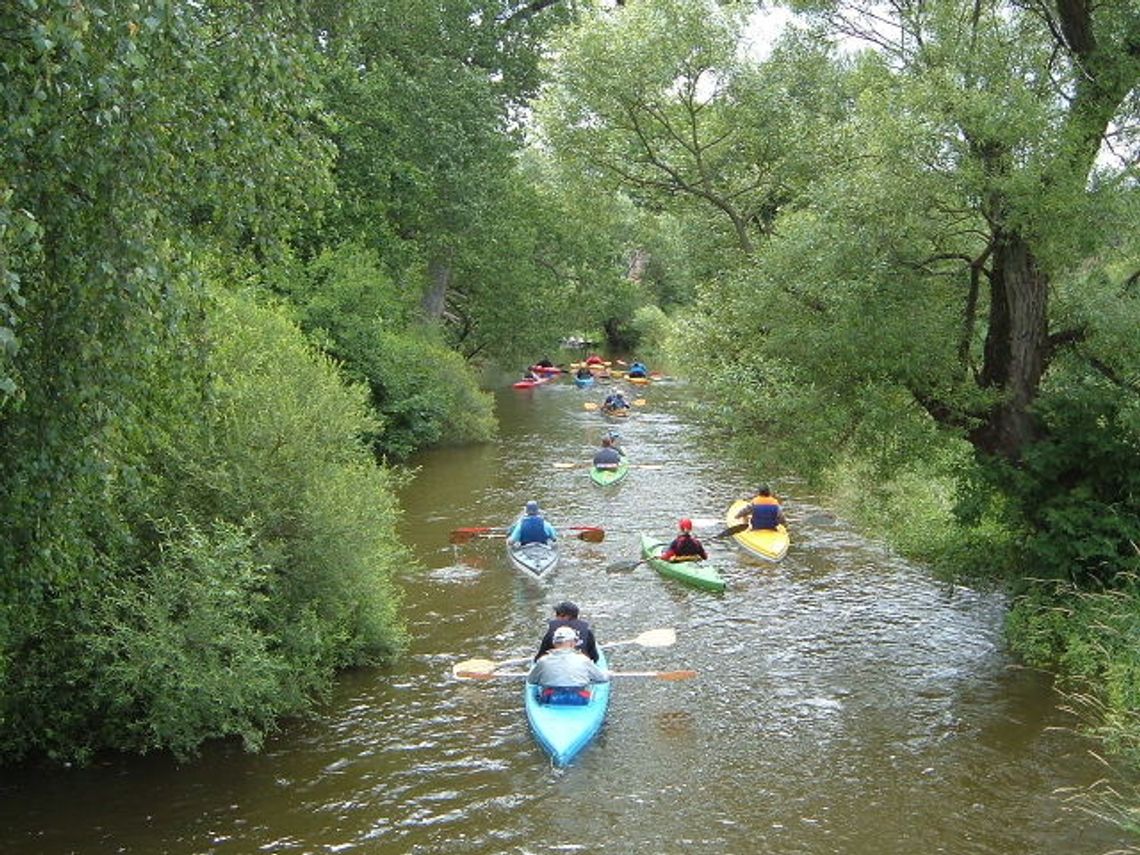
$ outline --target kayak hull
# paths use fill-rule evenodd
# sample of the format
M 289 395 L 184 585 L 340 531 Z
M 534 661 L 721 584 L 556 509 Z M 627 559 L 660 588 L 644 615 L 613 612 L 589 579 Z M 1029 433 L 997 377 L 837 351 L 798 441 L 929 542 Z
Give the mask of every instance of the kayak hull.
M 567 766 L 590 743 L 602 727 L 608 708 L 611 683 L 592 684 L 590 701 L 583 705 L 573 706 L 542 704 L 538 699 L 539 687 L 526 683 L 524 690 L 524 707 L 534 738 L 549 755 L 555 766 Z M 599 649 L 598 667 L 605 670 L 607 666 L 604 651 Z
M 534 578 L 541 578 L 553 570 L 559 560 L 560 555 L 557 543 L 531 543 L 519 545 L 514 545 L 507 543 L 507 554 L 513 567 Z
M 593 386 L 595 383 L 595 379 L 592 375 L 587 377 L 575 377 L 574 380 L 576 386 L 580 388 L 587 388 Z
M 734 535 L 733 538 L 744 551 L 753 556 L 769 562 L 780 561 L 787 553 L 790 541 L 786 528 L 781 524 L 776 530 L 746 530 Z M 735 517 L 737 513 L 749 504 L 742 500 L 736 500 L 729 508 L 726 514 L 726 526 L 739 525 L 743 521 Z
M 700 589 L 719 593 L 725 590 L 726 582 L 716 569 L 707 560 L 666 561 L 659 557 L 670 542 L 642 533 L 641 538 L 641 547 L 642 555 L 650 566 L 661 575 Z
M 629 472 L 629 463 L 624 461 L 615 469 L 604 469 L 596 467 L 592 467 L 590 471 L 590 476 L 593 482 L 602 487 L 615 485 L 625 479 Z

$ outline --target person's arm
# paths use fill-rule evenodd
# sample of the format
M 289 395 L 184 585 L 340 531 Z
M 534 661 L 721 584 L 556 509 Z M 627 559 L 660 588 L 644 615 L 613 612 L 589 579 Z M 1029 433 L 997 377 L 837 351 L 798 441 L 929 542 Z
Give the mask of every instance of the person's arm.
M 528 684 L 537 685 L 541 685 L 544 672 L 545 671 L 544 664 L 540 662 L 536 662 L 529 670 L 526 680 Z
M 698 540 L 694 539 L 699 554 L 703 560 L 707 560 L 708 558 L 707 552 L 702 543 Z
M 548 629 L 540 643 L 538 650 L 533 659 L 536 661 L 553 648 L 553 629 Z
M 556 541 L 558 537 L 558 534 L 556 530 L 552 525 L 547 522 L 544 522 L 545 529 L 545 533 L 549 541 Z
M 517 520 L 508 530 L 506 539 L 509 544 L 517 544 L 518 542 L 517 536 L 519 527 L 521 524 L 521 520 Z
M 742 518 L 752 513 L 753 507 L 751 503 L 750 503 L 736 513 L 736 518 Z
M 591 628 L 586 632 L 586 636 L 583 648 L 584 653 L 589 657 L 591 661 L 595 663 L 598 661 L 599 655 L 596 643 L 596 638 Z
M 605 683 L 610 681 L 609 673 L 600 669 L 593 661 L 587 662 L 589 679 L 590 683 Z

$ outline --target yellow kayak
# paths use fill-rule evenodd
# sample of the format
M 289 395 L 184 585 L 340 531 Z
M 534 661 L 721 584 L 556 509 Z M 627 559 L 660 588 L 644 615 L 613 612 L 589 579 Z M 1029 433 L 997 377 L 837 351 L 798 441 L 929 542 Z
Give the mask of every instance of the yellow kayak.
M 786 528 L 780 524 L 775 530 L 747 530 L 731 536 L 748 553 L 763 560 L 775 562 L 783 558 L 786 554 L 789 547 L 789 538 Z M 739 524 L 745 520 L 737 519 L 735 515 L 749 503 L 737 499 L 729 508 L 726 515 L 726 525 L 731 526 Z

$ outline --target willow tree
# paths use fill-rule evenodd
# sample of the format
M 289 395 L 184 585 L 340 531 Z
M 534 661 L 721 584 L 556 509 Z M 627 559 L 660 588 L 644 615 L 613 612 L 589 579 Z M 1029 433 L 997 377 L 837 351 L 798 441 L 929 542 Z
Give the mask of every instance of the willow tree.
M 655 0 L 600 12 L 562 35 L 553 54 L 550 77 L 537 110 L 544 137 L 574 172 L 591 178 L 604 187 L 619 188 L 648 207 L 682 204 L 718 222 L 728 245 L 748 256 L 768 229 L 786 191 L 778 164 L 781 150 L 778 139 L 736 121 L 736 110 L 750 82 L 748 65 L 736 54 L 744 21 L 742 10 L 699 0 Z
M 805 0 L 792 5 L 816 13 L 834 32 L 871 42 L 892 67 L 896 103 L 939 142 L 924 169 L 945 174 L 958 183 L 961 197 L 942 217 L 944 236 L 968 217 L 976 239 L 959 241 L 951 253 L 933 253 L 921 262 L 963 275 L 960 369 L 982 394 L 966 405 L 931 388 L 914 388 L 915 398 L 938 423 L 963 430 L 979 453 L 1017 462 L 1029 444 L 1042 437 L 1042 424 L 1032 411 L 1044 378 L 1056 356 L 1089 335 L 1087 324 L 1069 324 L 1051 309 L 1051 295 L 1068 269 L 1098 248 L 1097 206 L 1106 186 L 1093 178 L 1108 136 L 1140 117 L 1136 88 L 1140 81 L 1140 12 L 1134 4 L 1093 4 L 1077 0 L 910 2 L 886 4 L 840 0 Z M 982 337 L 981 354 L 975 359 L 970 343 L 974 336 Z

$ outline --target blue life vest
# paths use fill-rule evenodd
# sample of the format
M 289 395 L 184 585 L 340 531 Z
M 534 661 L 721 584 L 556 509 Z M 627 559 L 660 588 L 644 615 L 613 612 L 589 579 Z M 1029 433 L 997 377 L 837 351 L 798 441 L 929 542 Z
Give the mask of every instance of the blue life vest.
M 753 505 L 753 509 L 751 519 L 751 527 L 754 529 L 776 529 L 778 525 L 780 508 L 779 504 L 773 503 L 759 503 Z
M 547 541 L 546 525 L 544 519 L 540 516 L 526 516 L 521 521 L 517 533 L 517 538 L 520 544 L 533 543 L 531 542 L 544 543 Z

